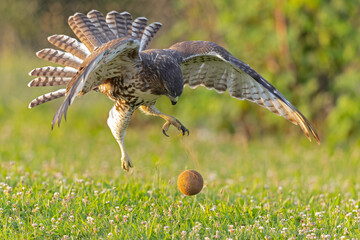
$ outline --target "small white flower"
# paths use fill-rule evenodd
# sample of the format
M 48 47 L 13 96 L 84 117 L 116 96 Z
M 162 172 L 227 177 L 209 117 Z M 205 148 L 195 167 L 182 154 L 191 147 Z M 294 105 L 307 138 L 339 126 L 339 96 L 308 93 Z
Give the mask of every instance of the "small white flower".
M 93 218 L 89 216 L 88 218 L 87 216 L 87 222 L 91 224 L 94 222 L 94 218 Z

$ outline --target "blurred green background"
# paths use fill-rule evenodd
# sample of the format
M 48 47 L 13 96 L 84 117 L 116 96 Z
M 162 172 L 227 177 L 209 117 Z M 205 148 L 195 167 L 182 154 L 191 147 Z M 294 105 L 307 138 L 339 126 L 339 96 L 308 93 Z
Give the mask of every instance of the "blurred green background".
M 311 121 L 318 131 L 324 147 L 331 153 L 339 149 L 351 151 L 360 147 L 360 84 L 358 78 L 360 74 L 360 5 L 358 0 L 339 1 L 335 0 L 256 0 L 250 1 L 228 0 L 159 0 L 85 1 L 59 0 L 55 1 L 35 0 L 1 0 L 0 5 L 0 73 L 2 85 L 0 91 L 0 150 L 2 160 L 25 159 L 35 161 L 33 153 L 41 151 L 51 151 L 52 145 L 78 141 L 83 151 L 85 146 L 103 148 L 106 143 L 114 141 L 105 124 L 112 102 L 100 94 L 92 93 L 80 99 L 69 109 L 69 121 L 51 133 L 50 122 L 59 104 L 59 100 L 28 110 L 27 105 L 33 98 L 52 89 L 29 89 L 26 84 L 32 79 L 26 74 L 33 68 L 52 64 L 36 58 L 35 51 L 52 46 L 45 38 L 56 33 L 74 36 L 67 24 L 67 17 L 76 12 L 86 13 L 92 9 L 98 9 L 104 13 L 113 10 L 130 12 L 134 17 L 145 16 L 151 21 L 163 22 L 163 26 L 151 44 L 149 48 L 166 48 L 178 41 L 191 40 L 206 40 L 216 42 L 229 50 L 232 54 L 250 65 L 284 94 Z M 278 141 L 290 141 L 313 148 L 317 147 L 315 143 L 309 144 L 300 129 L 255 104 L 234 99 L 225 94 L 220 95 L 202 88 L 194 90 L 186 89 L 178 104 L 174 108 L 166 98 L 161 98 L 157 105 L 160 110 L 175 116 L 199 138 L 209 136 L 226 136 L 244 146 L 265 137 Z M 133 151 L 140 151 L 140 145 L 136 147 L 136 140 L 144 145 L 148 141 L 156 141 L 160 149 L 167 139 L 162 139 L 160 129 L 162 120 L 136 113 L 130 127 L 134 142 L 129 144 Z M 160 138 L 139 141 L 143 129 L 154 129 Z M 120 158 L 115 140 L 111 146 L 104 148 Z M 53 150 L 53 156 L 58 156 L 57 150 Z M 67 145 L 63 150 L 75 147 Z

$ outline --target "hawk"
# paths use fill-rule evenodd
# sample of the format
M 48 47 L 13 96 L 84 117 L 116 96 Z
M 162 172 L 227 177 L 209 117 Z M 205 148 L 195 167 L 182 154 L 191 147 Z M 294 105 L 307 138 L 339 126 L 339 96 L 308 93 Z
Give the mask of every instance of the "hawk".
M 139 107 L 144 113 L 161 117 L 166 121 L 162 128 L 163 134 L 168 137 L 167 131 L 172 124 L 184 135 L 189 133 L 188 129 L 178 120 L 174 117 L 163 113 L 156 108 L 155 104 L 158 98 L 163 95 L 167 96 L 173 105 L 177 103 L 185 84 L 192 88 L 203 86 L 209 89 L 214 89 L 220 93 L 227 91 L 232 97 L 242 100 L 252 101 L 276 114 L 282 116 L 294 124 L 299 125 L 311 142 L 311 134 L 319 144 L 319 137 L 314 128 L 304 115 L 275 88 L 253 69 L 220 46 L 215 43 L 206 41 L 186 41 L 177 43 L 166 49 L 147 49 L 149 43 L 163 24 L 155 22 L 148 25 L 146 17 L 139 17 L 134 20 L 128 12 L 121 12 L 111 11 L 105 16 L 97 10 L 92 10 L 87 15 L 76 13 L 68 18 L 68 24 L 80 41 L 65 35 L 53 35 L 48 38 L 49 42 L 61 50 L 47 48 L 35 53 L 40 58 L 65 67 L 54 67 L 50 66 L 33 69 L 28 75 L 37 77 L 28 84 L 29 87 L 48 86 L 67 86 L 56 91 L 44 94 L 31 101 L 28 108 L 62 97 L 66 97 L 52 120 L 52 128 L 61 122 L 62 117 L 66 118 L 68 107 L 72 104 L 76 97 L 84 95 L 93 90 L 104 94 L 115 102 L 109 113 L 107 123 L 120 148 L 122 168 L 127 171 L 134 165 L 125 149 L 124 140 L 127 127 L 134 111 Z

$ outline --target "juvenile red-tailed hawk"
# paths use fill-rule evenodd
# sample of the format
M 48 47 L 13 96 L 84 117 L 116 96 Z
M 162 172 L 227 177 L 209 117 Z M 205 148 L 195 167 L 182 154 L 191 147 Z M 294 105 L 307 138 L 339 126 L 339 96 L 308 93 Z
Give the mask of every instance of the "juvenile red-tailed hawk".
M 79 13 L 69 17 L 68 22 L 71 28 L 80 41 L 65 35 L 53 35 L 48 38 L 49 42 L 64 51 L 47 48 L 36 53 L 38 57 L 66 67 L 44 67 L 33 69 L 29 74 L 36 77 L 27 85 L 31 87 L 45 86 L 66 85 L 65 88 L 39 96 L 30 103 L 29 109 L 38 105 L 57 98 L 66 97 L 53 118 L 52 127 L 56 124 L 60 125 L 62 117 L 66 118 L 66 112 L 77 96 L 84 95 L 92 90 L 100 91 L 114 101 L 114 105 L 110 112 L 107 122 L 121 150 L 122 156 L 121 160 L 123 169 L 128 170 L 133 165 L 125 149 L 124 142 L 125 133 L 133 112 L 139 107 L 143 112 L 164 118 L 166 121 L 162 128 L 165 135 L 171 124 L 184 134 L 189 134 L 188 130 L 178 119 L 160 112 L 155 106 L 156 100 L 162 95 L 168 96 L 172 104 L 176 104 L 185 84 L 193 88 L 201 85 L 221 93 L 227 90 L 231 96 L 242 100 L 246 99 L 268 109 L 295 124 L 300 126 L 311 142 L 311 134 L 319 144 L 319 138 L 315 130 L 307 119 L 275 88 L 249 66 L 233 56 L 227 51 L 215 43 L 204 41 L 188 41 L 177 43 L 166 49 L 154 49 L 146 50 L 149 43 L 160 28 L 162 23 L 155 22 L 147 25 L 147 19 L 141 16 L 132 21 L 132 16 L 127 12 L 119 13 L 115 11 L 111 11 L 104 17 L 99 11 L 93 10 L 86 15 Z

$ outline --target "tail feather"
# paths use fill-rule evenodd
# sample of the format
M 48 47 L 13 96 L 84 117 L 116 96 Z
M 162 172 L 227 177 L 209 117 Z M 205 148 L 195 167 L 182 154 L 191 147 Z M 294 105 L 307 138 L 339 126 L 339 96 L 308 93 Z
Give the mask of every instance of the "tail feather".
M 125 37 L 127 36 L 131 36 L 131 27 L 132 17 L 130 13 L 126 12 L 119 13 L 116 11 L 112 11 L 108 13 L 106 17 L 106 21 L 110 28 L 117 38 Z
M 47 86 L 56 86 L 65 85 L 73 79 L 70 77 L 38 77 L 29 82 L 28 87 L 32 87 Z
M 116 39 L 116 37 L 107 24 L 104 17 L 102 13 L 96 10 L 91 10 L 87 15 L 87 16 L 93 24 L 101 33 L 103 35 L 107 42 L 112 40 Z
M 32 108 L 46 102 L 59 98 L 65 96 L 66 90 L 67 89 L 61 89 L 56 91 L 48 93 L 47 93 L 36 98 L 30 102 L 29 107 L 30 108 Z
M 77 71 L 77 70 L 71 67 L 56 67 L 48 66 L 46 67 L 36 68 L 30 71 L 29 74 L 31 76 L 37 76 L 56 77 L 72 77 L 76 75 Z
M 154 22 L 154 23 L 149 24 L 145 29 L 143 33 L 141 38 L 140 47 L 139 51 L 142 51 L 147 49 L 149 43 L 150 43 L 152 39 L 158 31 L 161 28 L 162 24 L 158 22 Z
M 82 43 L 84 43 L 87 48 L 92 52 L 95 48 L 99 47 L 102 43 L 93 35 L 92 30 L 94 28 L 96 28 L 92 25 L 91 29 L 85 22 L 85 18 L 87 18 L 84 14 L 78 13 L 74 15 L 69 17 L 68 22 L 69 25 L 72 30 Z M 89 21 L 91 20 L 86 19 Z
M 140 40 L 146 26 L 148 21 L 148 19 L 144 17 L 139 17 L 135 19 L 132 24 L 132 37 Z
M 117 26 L 120 24 L 118 24 L 120 21 L 120 14 L 116 11 L 110 11 L 106 16 L 106 22 L 110 29 L 117 38 L 119 37 L 119 34 Z
M 88 56 L 90 55 L 90 52 L 83 43 L 80 42 L 75 39 L 65 35 L 61 35 L 57 34 L 58 35 L 53 35 L 49 37 L 48 36 L 48 41 L 52 44 L 61 49 L 72 54 L 77 57 L 78 57 L 83 60 Z
M 75 68 L 79 68 L 83 61 L 79 58 L 69 53 L 58 50 L 48 48 L 38 51 L 36 54 L 39 58 L 58 64 Z
M 107 42 L 106 38 L 103 35 L 98 28 L 96 28 L 89 18 L 85 15 L 81 13 L 77 13 L 74 15 L 74 19 L 80 28 L 80 29 L 91 43 L 96 47 L 98 47 Z

